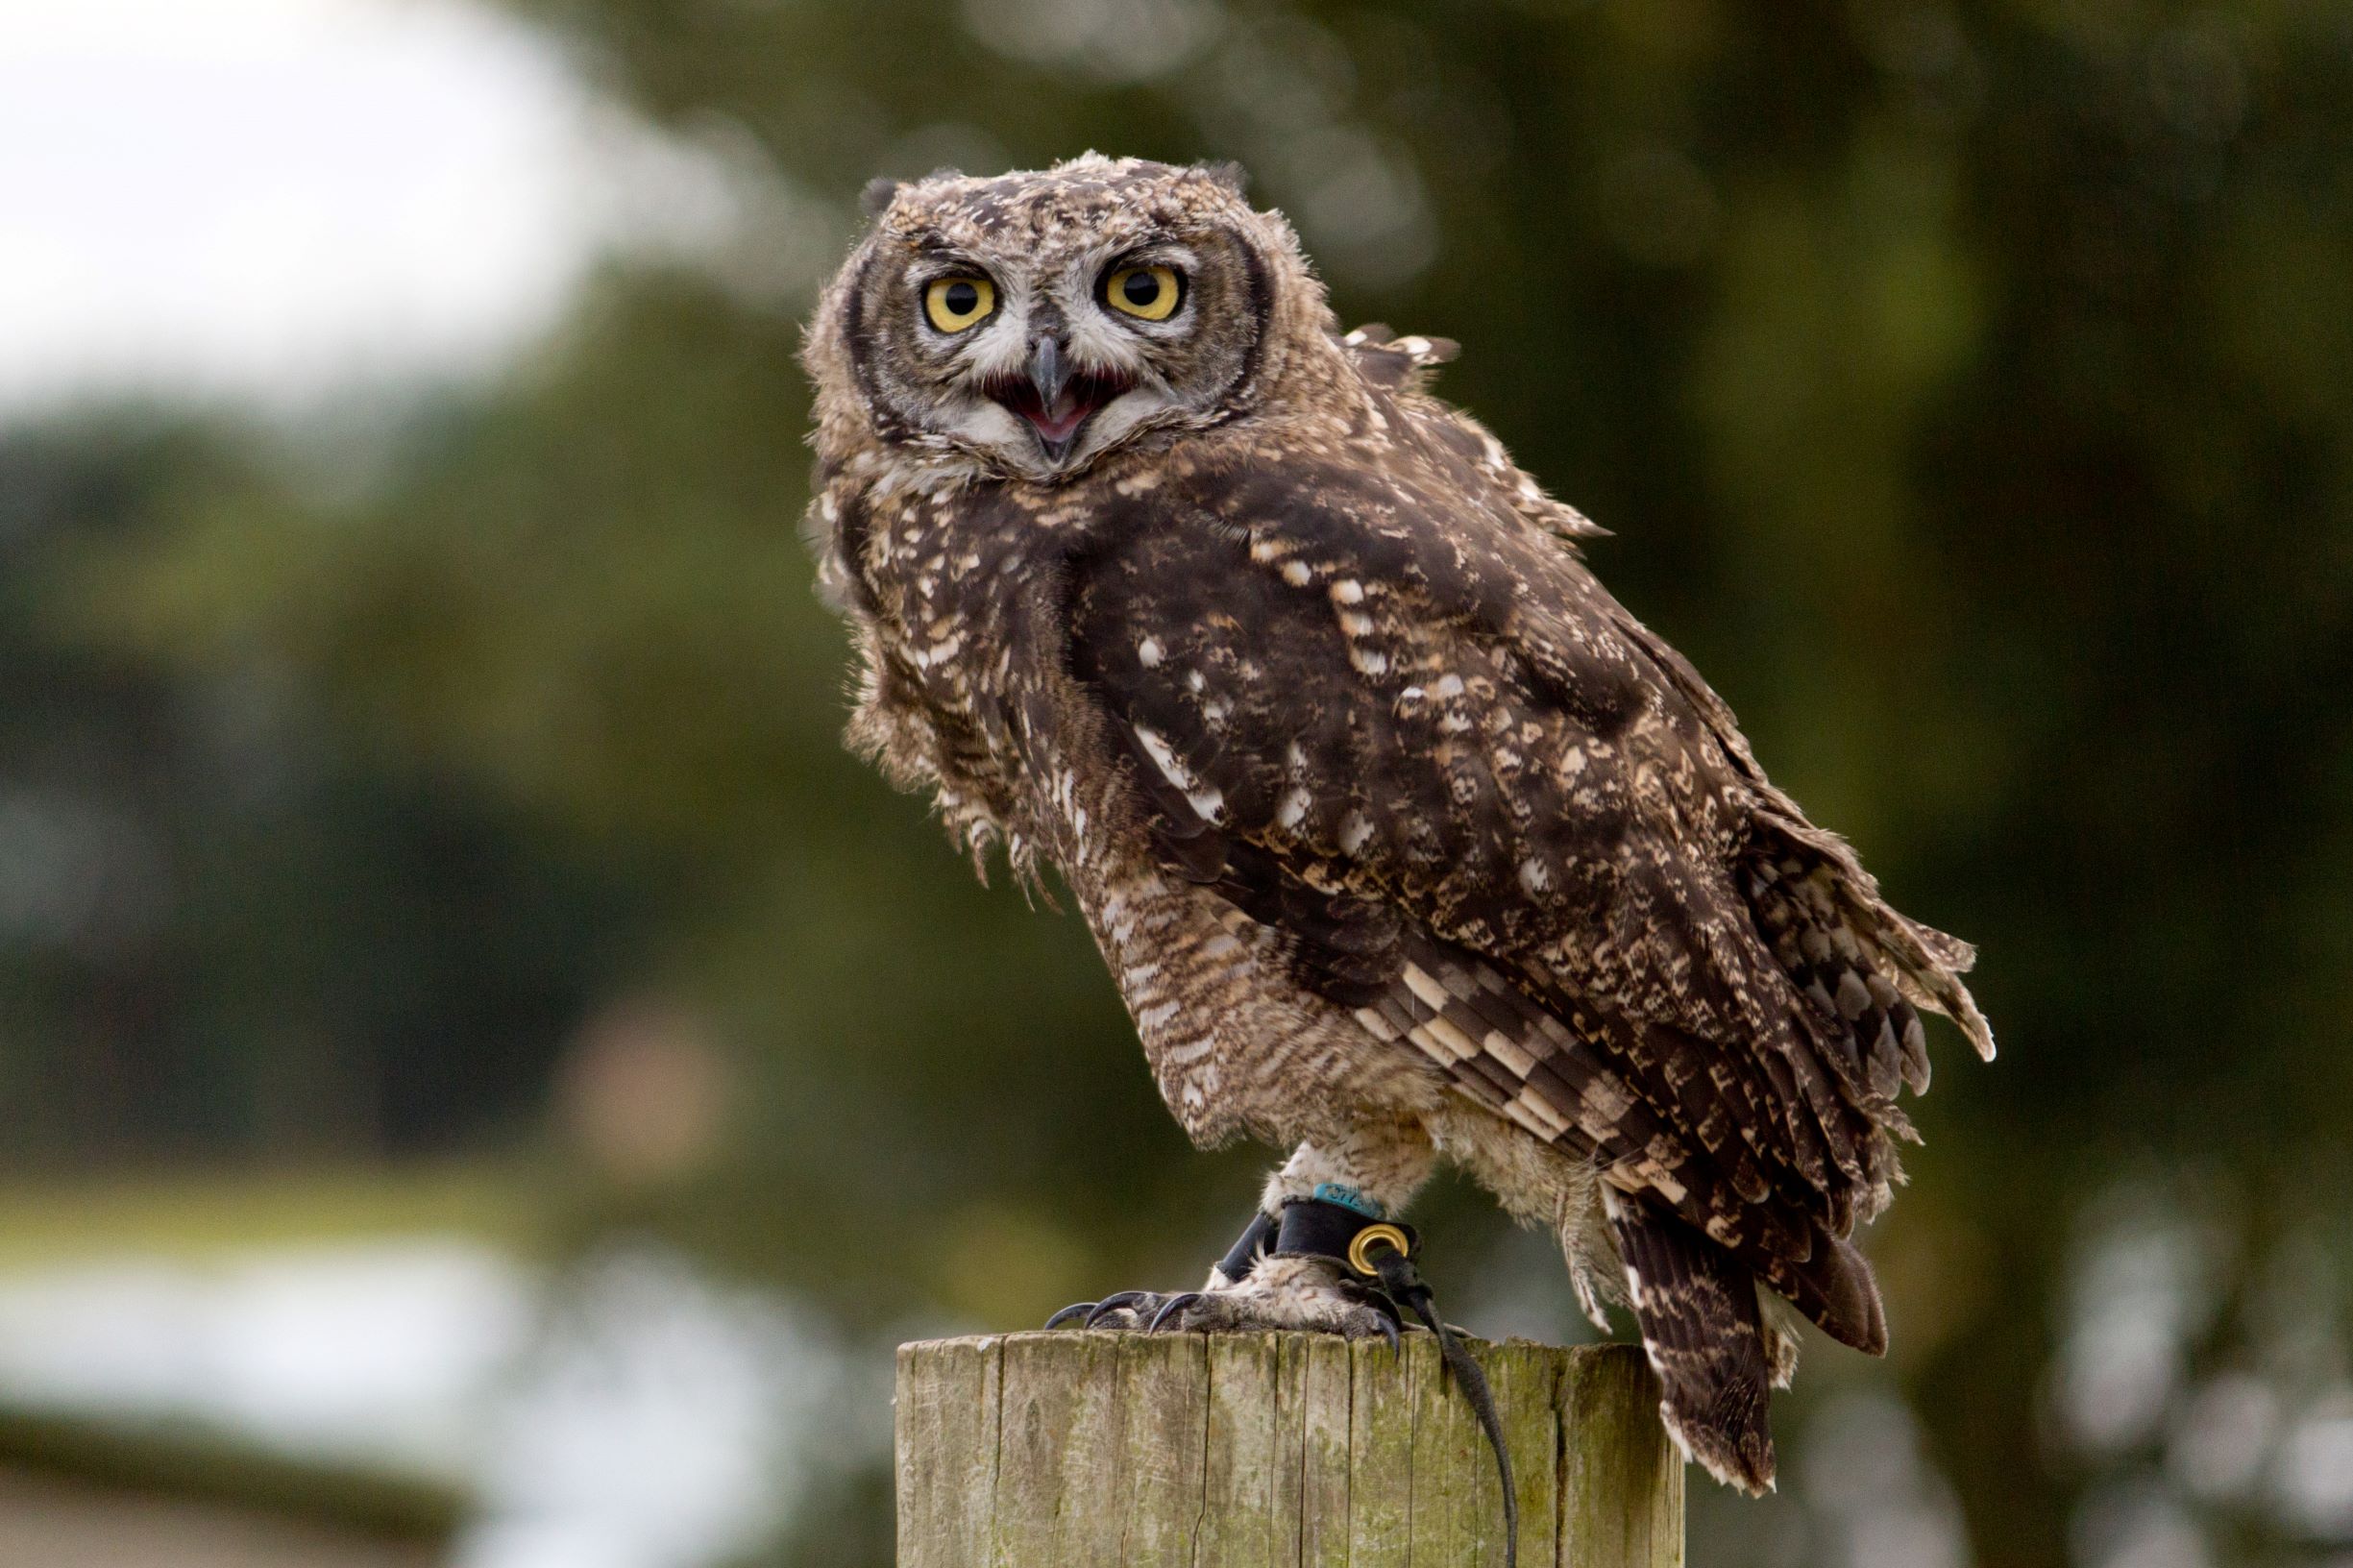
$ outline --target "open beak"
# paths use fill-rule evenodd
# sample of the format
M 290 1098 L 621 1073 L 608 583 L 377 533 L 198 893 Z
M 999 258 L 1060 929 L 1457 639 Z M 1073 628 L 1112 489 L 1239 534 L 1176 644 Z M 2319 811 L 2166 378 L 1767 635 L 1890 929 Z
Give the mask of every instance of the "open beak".
M 1026 376 L 1001 384 L 993 394 L 998 402 L 1030 423 L 1048 460 L 1059 465 L 1074 447 L 1088 417 L 1130 388 L 1126 380 L 1075 371 L 1059 340 L 1051 335 L 1041 335 L 1034 343 L 1026 366 Z
M 1028 362 L 1028 376 L 1042 406 L 1050 410 L 1055 407 L 1068 384 L 1069 371 L 1059 343 L 1054 337 L 1047 335 L 1037 339 Z

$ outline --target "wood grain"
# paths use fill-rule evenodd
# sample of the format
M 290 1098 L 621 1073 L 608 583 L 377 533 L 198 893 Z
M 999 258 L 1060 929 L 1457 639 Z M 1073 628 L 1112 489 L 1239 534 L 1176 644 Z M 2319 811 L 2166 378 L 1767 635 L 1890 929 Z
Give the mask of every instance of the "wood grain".
M 1468 1408 L 1445 1378 L 1432 1338 L 1415 1334 L 1396 1359 L 1384 1344 L 1300 1334 L 1162 1335 L 1060 1332 L 928 1341 L 900 1347 L 895 1402 L 899 1568 L 1501 1568 L 1505 1526 L 1493 1461 Z M 1513 1450 L 1525 1568 L 1679 1568 L 1682 1561 L 1682 1464 L 1656 1419 L 1656 1384 L 1636 1348 L 1620 1346 L 1559 1348 L 1518 1342 L 1472 1345 L 1492 1384 Z

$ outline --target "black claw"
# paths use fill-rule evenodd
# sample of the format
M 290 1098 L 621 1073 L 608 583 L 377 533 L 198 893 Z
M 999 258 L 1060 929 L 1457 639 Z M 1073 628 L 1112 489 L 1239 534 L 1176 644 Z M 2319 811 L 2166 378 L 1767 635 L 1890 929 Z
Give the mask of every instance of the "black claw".
M 1080 1302 L 1069 1305 L 1054 1313 L 1045 1321 L 1043 1328 L 1050 1331 L 1071 1318 L 1091 1311 L 1097 1305 L 1092 1302 Z
M 1402 1320 L 1393 1302 L 1384 1293 L 1353 1281 L 1342 1281 L 1338 1287 L 1341 1293 L 1357 1304 L 1374 1312 L 1380 1321 L 1380 1331 L 1391 1349 L 1393 1358 L 1402 1356 Z
M 1194 1291 L 1181 1293 L 1167 1298 L 1151 1319 L 1146 1332 L 1160 1333 L 1169 1319 L 1202 1299 L 1202 1292 Z
M 1090 1311 L 1085 1319 L 1084 1326 L 1091 1329 L 1097 1327 L 1104 1317 L 1148 1298 L 1151 1292 L 1130 1290 L 1118 1292 L 1104 1298 Z

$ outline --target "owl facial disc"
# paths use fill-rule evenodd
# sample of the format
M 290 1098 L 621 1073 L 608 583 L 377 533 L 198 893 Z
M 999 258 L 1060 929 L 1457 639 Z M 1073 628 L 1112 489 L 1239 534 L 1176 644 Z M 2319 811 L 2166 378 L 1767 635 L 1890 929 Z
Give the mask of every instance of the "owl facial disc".
M 877 439 L 947 483 L 977 473 L 1050 486 L 1070 483 L 1107 458 L 1230 422 L 1255 405 L 1253 379 L 1283 356 L 1263 352 L 1276 319 L 1278 279 L 1288 284 L 1282 308 L 1319 321 L 1320 297 L 1279 216 L 1253 212 L 1231 179 L 1201 169 L 1090 157 L 1052 169 L 979 179 L 944 172 L 885 191 L 869 232 L 827 291 L 812 353 L 841 356 L 845 384 Z

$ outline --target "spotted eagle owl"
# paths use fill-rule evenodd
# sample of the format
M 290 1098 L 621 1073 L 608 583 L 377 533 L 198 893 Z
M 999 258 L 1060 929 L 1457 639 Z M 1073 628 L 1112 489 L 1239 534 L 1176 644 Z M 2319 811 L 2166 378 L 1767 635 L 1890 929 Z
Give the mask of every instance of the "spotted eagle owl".
M 1292 1151 L 1267 1183 L 1266 1209 L 1325 1191 L 1394 1214 L 1444 1155 L 1521 1219 L 1556 1232 L 1585 1313 L 1629 1305 L 1661 1383 L 1664 1422 L 1688 1453 L 1723 1481 L 1756 1491 L 1775 1470 L 1766 1405 L 1795 1362 L 1777 1297 L 1844 1343 L 1877 1354 L 1887 1332 L 1873 1274 L 1850 1236 L 1887 1203 L 1909 1125 L 1897 1095 L 1928 1085 L 1921 1011 L 1944 1012 L 1990 1058 L 1991 1032 L 1961 981 L 1973 949 L 1891 909 L 1853 853 L 1766 779 L 1722 699 L 1595 579 L 1578 545 L 1597 528 L 1518 468 L 1493 434 L 1428 390 L 1453 345 L 1369 329 L 1343 336 L 1287 221 L 1250 207 L 1234 171 L 1088 156 L 1042 172 L 876 184 L 870 228 L 822 295 L 807 341 L 819 458 L 810 524 L 825 589 L 852 625 L 862 675 L 850 738 L 903 786 L 925 788 L 975 859 L 1001 845 L 1018 873 L 1059 870 L 1118 983 L 1165 1101 L 1196 1141 L 1249 1135 Z M 1211 1278 L 1164 1326 L 1376 1330 L 1378 1315 L 1329 1257 L 1292 1254 Z M 1132 1325 L 1160 1299 L 1130 1293 L 1111 1321 Z

